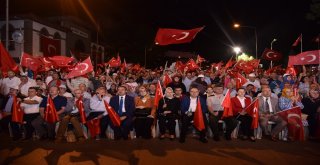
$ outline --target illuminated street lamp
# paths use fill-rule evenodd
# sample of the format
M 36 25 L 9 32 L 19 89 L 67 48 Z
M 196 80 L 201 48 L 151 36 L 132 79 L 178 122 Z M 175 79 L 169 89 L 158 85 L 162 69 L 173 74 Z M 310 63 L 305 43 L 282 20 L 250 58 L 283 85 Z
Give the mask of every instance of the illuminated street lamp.
M 238 59 L 237 55 L 241 52 L 241 48 L 239 47 L 233 47 L 233 50 L 236 54 L 236 61 Z
M 271 43 L 271 50 L 274 48 L 272 47 L 274 42 L 276 42 L 278 40 L 274 38 Z
M 238 28 L 249 28 L 254 30 L 255 36 L 255 50 L 256 48 L 255 52 L 256 50 L 255 57 L 257 60 L 258 49 L 258 45 L 257 32 L 256 27 L 252 26 L 247 26 L 241 25 L 237 23 L 236 23 L 232 26 L 237 29 Z

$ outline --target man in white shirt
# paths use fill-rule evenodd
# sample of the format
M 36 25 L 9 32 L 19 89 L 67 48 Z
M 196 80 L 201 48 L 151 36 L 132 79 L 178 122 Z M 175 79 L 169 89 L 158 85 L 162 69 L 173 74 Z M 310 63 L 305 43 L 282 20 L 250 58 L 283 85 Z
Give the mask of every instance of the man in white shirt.
M 222 120 L 223 110 L 224 110 L 221 104 L 224 98 L 223 91 L 224 91 L 223 86 L 222 84 L 217 84 L 216 86 L 215 84 L 214 91 L 215 94 L 216 95 L 207 97 L 207 103 L 209 114 L 209 123 L 210 127 L 212 130 L 214 137 L 213 137 L 215 141 L 219 141 L 220 140 L 219 133 L 219 120 Z M 229 136 L 230 138 L 231 133 L 237 125 L 237 122 L 234 118 L 230 117 L 227 117 L 223 118 L 224 123 L 225 121 L 226 128 L 226 132 L 225 136 L 227 140 L 230 140 Z
M 105 100 L 108 104 L 110 101 L 110 95 L 108 95 L 105 87 L 100 87 L 96 90 L 96 94 L 90 99 L 90 108 L 91 110 L 88 117 L 87 116 L 87 121 L 89 121 L 96 118 L 100 118 L 100 130 L 101 130 L 100 135 L 101 136 L 95 138 L 98 140 L 99 138 L 106 138 L 106 131 L 109 124 L 110 126 L 110 122 L 111 122 L 106 109 L 104 102 Z
M 37 88 L 35 87 L 30 87 L 28 90 L 28 97 L 24 99 L 22 103 L 21 102 L 21 107 L 24 112 L 24 116 L 23 117 L 26 122 L 25 126 L 26 130 L 26 135 L 24 139 L 27 140 L 31 138 L 32 137 L 32 133 L 34 130 L 34 129 L 31 123 L 35 119 L 40 115 L 39 110 L 39 106 L 42 100 L 42 98 L 38 96 L 37 95 Z
M 66 86 L 62 84 L 62 85 L 59 86 L 59 95 L 62 96 L 66 97 L 67 98 L 73 98 L 73 95 L 70 93 L 65 90 L 67 90 Z
M 28 91 L 30 87 L 32 87 L 36 86 L 36 82 L 32 79 L 29 78 L 25 75 L 21 75 L 20 80 L 21 82 L 19 86 L 20 90 L 20 93 L 25 97 L 29 96 L 28 95 Z
M 189 72 L 185 74 L 187 75 L 184 77 L 182 83 L 183 81 L 183 83 L 186 87 L 186 91 L 189 92 L 189 89 L 192 82 L 196 80 L 197 77 L 193 76 L 192 73 Z
M 16 74 L 12 71 L 8 71 L 8 77 L 3 79 L 2 84 L 2 92 L 4 93 L 1 93 L 5 96 L 7 96 L 9 93 L 10 87 L 15 86 L 19 86 L 21 82 L 19 78 L 14 75 Z
M 254 87 L 254 91 L 256 92 L 260 90 L 261 88 L 260 82 L 257 78 L 256 80 L 256 76 L 255 73 L 250 73 L 248 76 L 247 82 L 242 86 L 245 87 L 249 84 L 252 84 Z

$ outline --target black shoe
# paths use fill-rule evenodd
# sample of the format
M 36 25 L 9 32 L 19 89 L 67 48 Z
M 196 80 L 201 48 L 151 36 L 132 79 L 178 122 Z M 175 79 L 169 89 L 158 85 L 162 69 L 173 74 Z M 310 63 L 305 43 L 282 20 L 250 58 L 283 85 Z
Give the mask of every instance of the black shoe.
M 200 138 L 199 140 L 203 143 L 208 143 L 208 140 L 205 138 Z
M 180 138 L 179 141 L 181 143 L 185 143 L 185 138 Z
M 215 136 L 213 137 L 214 141 L 220 141 L 220 137 L 219 136 Z

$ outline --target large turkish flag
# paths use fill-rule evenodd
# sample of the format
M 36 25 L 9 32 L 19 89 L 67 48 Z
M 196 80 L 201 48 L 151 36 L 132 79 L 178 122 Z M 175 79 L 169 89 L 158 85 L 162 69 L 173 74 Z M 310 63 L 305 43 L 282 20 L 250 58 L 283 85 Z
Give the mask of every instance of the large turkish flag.
M 61 41 L 59 39 L 55 39 L 49 38 L 45 36 L 41 35 L 40 38 L 40 51 L 43 52 L 43 56 L 46 57 L 48 57 L 56 55 L 60 55 L 61 53 Z
M 199 32 L 205 27 L 201 27 L 197 28 L 188 30 L 174 29 L 159 28 L 159 29 L 156 35 L 155 42 L 155 43 L 159 45 L 163 45 L 178 44 L 191 42 L 194 39 L 198 32 Z

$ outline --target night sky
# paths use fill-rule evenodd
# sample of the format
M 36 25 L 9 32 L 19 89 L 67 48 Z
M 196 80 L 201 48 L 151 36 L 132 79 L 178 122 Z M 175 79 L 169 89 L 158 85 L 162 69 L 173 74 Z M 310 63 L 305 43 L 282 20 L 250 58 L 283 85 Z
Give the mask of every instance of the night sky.
M 148 63 L 153 57 L 157 57 L 167 50 L 186 51 L 197 53 L 214 62 L 228 59 L 234 54 L 231 47 L 235 45 L 242 47 L 243 51 L 251 55 L 255 55 L 255 44 L 254 31 L 248 28 L 234 29 L 232 25 L 236 22 L 242 25 L 253 26 L 257 28 L 258 40 L 258 55 L 260 57 L 265 47 L 270 47 L 270 43 L 275 37 L 278 41 L 274 43 L 273 48 L 281 52 L 286 56 L 294 52 L 298 53 L 300 49 L 299 46 L 291 51 L 291 45 L 302 32 L 303 36 L 303 50 L 315 50 L 318 45 L 311 40 L 319 34 L 320 25 L 313 21 L 307 20 L 306 15 L 310 10 L 310 6 L 311 0 L 279 1 L 279 0 L 258 1 L 248 0 L 230 0 L 226 1 L 206 0 L 101 0 L 83 0 L 91 11 L 94 17 L 102 29 L 100 33 L 101 37 L 100 42 L 111 47 L 111 53 L 119 51 L 121 56 L 134 62 L 141 62 L 137 56 L 143 57 L 145 47 L 147 47 Z M 52 0 L 48 1 L 40 0 L 10 0 L 10 12 L 11 16 L 22 14 L 33 14 L 43 18 L 48 16 L 71 15 L 78 17 L 92 25 L 92 23 L 79 4 L 78 0 Z M 193 43 L 167 46 L 155 46 L 153 43 L 156 32 L 159 27 L 168 28 L 190 29 L 201 26 L 205 26 L 204 30 L 200 32 Z M 1 5 L 0 15 L 4 17 L 4 0 L 1 0 Z

